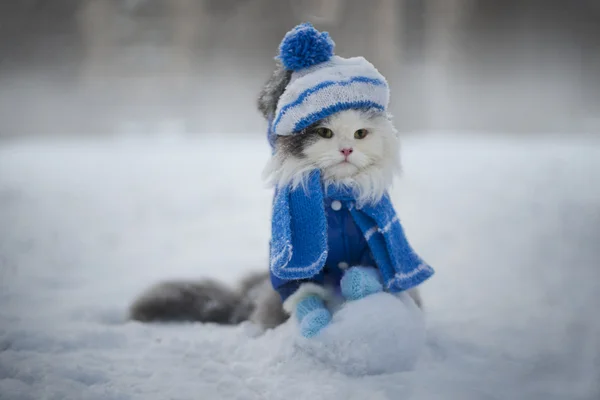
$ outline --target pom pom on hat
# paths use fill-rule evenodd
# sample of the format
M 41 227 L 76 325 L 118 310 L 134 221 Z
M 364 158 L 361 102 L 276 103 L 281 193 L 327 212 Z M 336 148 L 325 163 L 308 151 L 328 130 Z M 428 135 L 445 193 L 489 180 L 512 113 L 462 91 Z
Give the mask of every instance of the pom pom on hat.
M 304 128 L 335 113 L 351 109 L 374 109 L 386 111 L 389 101 L 389 88 L 386 80 L 372 64 L 362 57 L 345 58 L 334 55 L 335 44 L 327 32 L 319 32 L 309 23 L 303 23 L 287 32 L 280 45 L 278 59 L 290 74 L 282 93 L 276 100 L 277 104 L 274 114 L 267 118 L 269 123 L 269 141 L 273 147 L 276 136 L 288 136 L 302 133 Z
M 289 70 L 295 71 L 328 61 L 333 56 L 335 44 L 327 32 L 320 32 L 307 22 L 297 26 L 286 34 L 279 47 L 280 52 L 279 57 L 285 68 Z

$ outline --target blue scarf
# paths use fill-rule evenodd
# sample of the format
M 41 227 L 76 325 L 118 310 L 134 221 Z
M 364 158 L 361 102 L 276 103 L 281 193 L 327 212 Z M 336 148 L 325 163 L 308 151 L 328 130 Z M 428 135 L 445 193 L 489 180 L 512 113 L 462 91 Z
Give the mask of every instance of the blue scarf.
M 318 274 L 324 266 L 328 255 L 327 236 L 327 222 L 324 206 L 324 190 L 328 191 L 327 196 L 343 203 L 348 209 L 367 242 L 382 277 L 386 289 L 391 292 L 400 292 L 418 285 L 433 275 L 434 270 L 417 255 L 411 247 L 406 238 L 402 227 L 387 192 L 378 203 L 358 207 L 350 189 L 331 186 L 324 189 L 319 171 L 312 171 L 305 186 L 293 190 L 288 186 L 276 189 L 273 202 L 272 225 L 272 236 L 270 246 L 270 268 L 273 275 L 285 281 L 308 279 Z

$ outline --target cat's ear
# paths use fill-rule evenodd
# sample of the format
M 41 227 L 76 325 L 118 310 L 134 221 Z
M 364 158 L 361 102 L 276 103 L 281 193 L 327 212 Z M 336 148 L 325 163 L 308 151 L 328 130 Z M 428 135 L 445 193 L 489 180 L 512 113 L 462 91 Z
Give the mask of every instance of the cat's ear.
M 290 81 L 291 77 L 292 71 L 286 70 L 282 64 L 278 61 L 275 70 L 260 92 L 257 103 L 258 109 L 267 120 L 273 117 L 276 111 L 278 101 Z

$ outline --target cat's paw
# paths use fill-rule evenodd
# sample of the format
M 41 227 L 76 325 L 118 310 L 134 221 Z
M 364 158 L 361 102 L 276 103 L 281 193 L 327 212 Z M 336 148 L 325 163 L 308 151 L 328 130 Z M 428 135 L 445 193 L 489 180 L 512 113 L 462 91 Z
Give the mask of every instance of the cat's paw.
M 379 273 L 376 268 L 368 267 L 363 267 L 357 266 L 349 269 L 342 278 L 340 283 L 342 294 L 347 300 L 356 300 L 361 299 L 369 295 L 383 291 L 383 286 L 380 280 Z
M 300 325 L 300 329 L 302 336 L 309 338 L 314 336 L 321 331 L 324 327 L 328 325 L 332 317 L 330 311 L 326 308 L 322 299 L 315 295 L 310 295 L 298 302 L 296 309 L 296 315 Z

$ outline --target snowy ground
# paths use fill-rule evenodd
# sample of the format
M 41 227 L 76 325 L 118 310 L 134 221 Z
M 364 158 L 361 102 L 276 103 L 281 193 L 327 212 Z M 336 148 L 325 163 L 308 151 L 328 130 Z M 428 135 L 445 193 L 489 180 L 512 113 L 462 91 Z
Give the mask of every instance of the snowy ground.
M 600 271 L 600 141 L 587 138 L 523 138 L 476 135 L 430 134 L 404 140 L 404 175 L 392 192 L 408 235 L 420 254 L 436 268 L 438 274 L 423 286 L 428 330 L 425 350 L 415 371 L 351 378 L 293 348 L 288 341 L 293 327 L 289 324 L 256 338 L 249 326 L 229 327 L 196 324 L 148 325 L 122 321 L 128 303 L 146 286 L 164 278 L 212 276 L 232 283 L 246 271 L 265 267 L 270 194 L 261 184 L 260 173 L 269 151 L 263 140 L 238 137 L 214 137 L 210 139 L 136 139 L 2 143 L 0 147 L 0 399 L 120 399 L 462 399 L 598 399 L 600 395 L 600 328 L 598 315 Z

